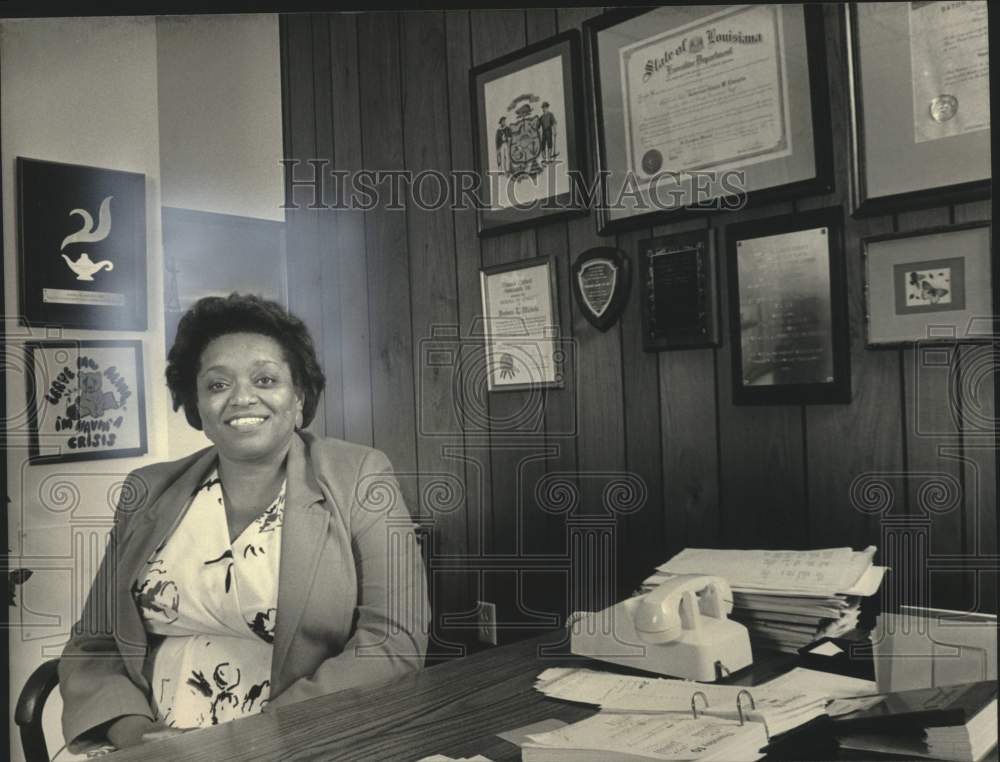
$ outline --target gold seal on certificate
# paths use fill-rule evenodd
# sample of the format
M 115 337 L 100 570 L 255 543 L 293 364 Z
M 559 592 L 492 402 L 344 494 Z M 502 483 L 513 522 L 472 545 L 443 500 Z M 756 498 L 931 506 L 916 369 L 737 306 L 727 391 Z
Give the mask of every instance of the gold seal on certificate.
M 945 122 L 954 117 L 958 110 L 958 100 L 955 96 L 943 94 L 934 98 L 931 102 L 930 109 L 931 118 L 936 122 L 940 123 Z

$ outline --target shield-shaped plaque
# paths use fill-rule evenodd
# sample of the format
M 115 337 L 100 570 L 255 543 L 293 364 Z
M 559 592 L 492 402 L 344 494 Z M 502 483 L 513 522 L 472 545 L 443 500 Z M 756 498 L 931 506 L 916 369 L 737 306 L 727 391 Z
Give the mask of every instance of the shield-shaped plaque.
M 624 252 L 612 247 L 596 247 L 586 251 L 577 257 L 573 267 L 573 290 L 580 309 L 589 322 L 601 331 L 606 331 L 618 320 L 626 304 L 630 285 L 630 263 Z

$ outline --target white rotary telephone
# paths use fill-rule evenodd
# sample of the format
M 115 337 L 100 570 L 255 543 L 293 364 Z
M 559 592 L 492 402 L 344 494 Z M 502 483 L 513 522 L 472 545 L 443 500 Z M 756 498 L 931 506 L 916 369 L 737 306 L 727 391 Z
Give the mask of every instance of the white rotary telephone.
M 646 594 L 628 599 L 604 610 L 580 615 L 572 625 L 571 647 L 572 653 L 661 674 L 707 682 L 712 682 L 751 664 L 752 656 L 748 632 L 745 626 L 726 618 L 732 610 L 732 593 L 728 582 L 720 577 L 697 575 L 678 575 Z

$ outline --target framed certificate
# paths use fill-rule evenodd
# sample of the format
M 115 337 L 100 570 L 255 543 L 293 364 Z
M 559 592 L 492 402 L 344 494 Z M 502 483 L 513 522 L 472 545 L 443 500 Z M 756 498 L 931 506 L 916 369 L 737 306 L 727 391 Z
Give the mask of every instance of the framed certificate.
M 17 157 L 19 283 L 22 320 L 28 325 L 111 330 L 145 330 L 147 326 L 145 194 L 145 177 L 141 174 Z
M 801 404 L 850 402 L 849 346 L 842 239 L 842 213 L 840 206 L 804 213 L 732 225 L 727 230 L 727 248 L 734 393 L 735 404 Z
M 547 256 L 516 263 L 485 268 L 481 272 L 481 284 L 488 391 L 528 389 L 563 386 L 562 364 L 564 352 L 560 349 L 555 268 L 555 261 Z
M 854 217 L 879 215 L 917 208 L 953 204 L 989 197 L 991 180 L 989 81 L 989 36 L 987 3 L 983 0 L 966 2 L 851 3 L 849 11 L 853 96 L 853 129 L 855 186 Z
M 553 219 L 585 214 L 588 210 L 580 195 L 578 185 L 584 179 L 586 154 L 578 31 L 570 30 L 474 68 L 470 72 L 476 166 L 480 181 L 478 219 L 480 235 L 497 234 Z
M 600 234 L 611 234 L 627 228 L 646 226 L 694 212 L 741 208 L 749 203 L 771 202 L 832 189 L 832 175 L 824 39 L 820 7 L 792 5 L 670 6 L 643 11 L 614 11 L 585 23 L 594 89 L 594 117 L 597 129 L 599 172 L 597 208 Z
M 991 223 L 970 224 L 870 237 L 863 241 L 865 265 L 867 340 L 868 348 L 904 346 L 916 342 L 987 342 L 995 339 L 992 329 L 996 309 L 991 260 Z
M 26 342 L 28 387 L 27 402 L 29 433 L 29 463 L 34 464 L 55 463 L 137 456 L 147 453 L 142 342 L 137 340 L 78 340 Z

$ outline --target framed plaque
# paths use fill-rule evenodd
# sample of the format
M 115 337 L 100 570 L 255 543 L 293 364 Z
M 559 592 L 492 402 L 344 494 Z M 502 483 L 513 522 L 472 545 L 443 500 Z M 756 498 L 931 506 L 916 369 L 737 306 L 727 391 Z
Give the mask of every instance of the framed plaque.
M 771 202 L 832 189 L 832 174 L 822 8 L 798 4 L 732 6 L 674 5 L 647 10 L 612 11 L 585 23 L 592 73 L 599 162 L 598 207 L 599 232 L 604 235 L 674 219 L 687 213 L 741 208 L 748 203 Z
M 605 331 L 617 322 L 627 302 L 631 280 L 631 267 L 627 256 L 619 249 L 611 247 L 596 247 L 583 252 L 574 262 L 572 282 L 574 294 L 581 311 L 588 321 L 601 331 Z
M 852 3 L 848 6 L 853 82 L 853 134 L 856 199 L 853 214 L 857 217 L 893 213 L 907 209 L 954 204 L 989 197 L 991 176 L 989 80 L 989 36 L 987 3 L 983 0 L 970 2 Z
M 19 284 L 22 321 L 31 326 L 59 326 L 67 328 L 145 330 L 147 325 L 146 268 L 145 177 L 140 174 L 17 157 Z
M 147 453 L 147 440 L 141 341 L 79 341 L 26 342 L 28 431 L 30 464 L 54 463 L 137 456 Z
M 570 30 L 471 69 L 470 78 L 476 165 L 479 181 L 479 235 L 491 235 L 529 226 L 543 220 L 559 219 L 588 213 L 577 186 L 585 176 L 586 156 L 579 32 Z
M 639 243 L 640 278 L 642 285 L 642 316 L 643 346 L 645 351 L 720 346 L 716 262 L 712 231 L 705 229 L 644 240 Z
M 842 209 L 835 207 L 733 225 L 727 228 L 727 257 L 733 366 L 734 400 L 735 404 L 800 404 L 850 402 L 849 348 L 842 235 Z
M 995 338 L 992 328 L 997 309 L 991 262 L 991 223 L 984 222 L 871 237 L 862 241 L 865 263 L 867 342 L 868 348 L 905 346 L 914 342 L 988 342 Z
M 548 256 L 481 269 L 481 282 L 487 386 L 489 391 L 532 389 L 563 386 L 562 366 L 564 353 L 560 349 L 555 267 L 555 261 Z

